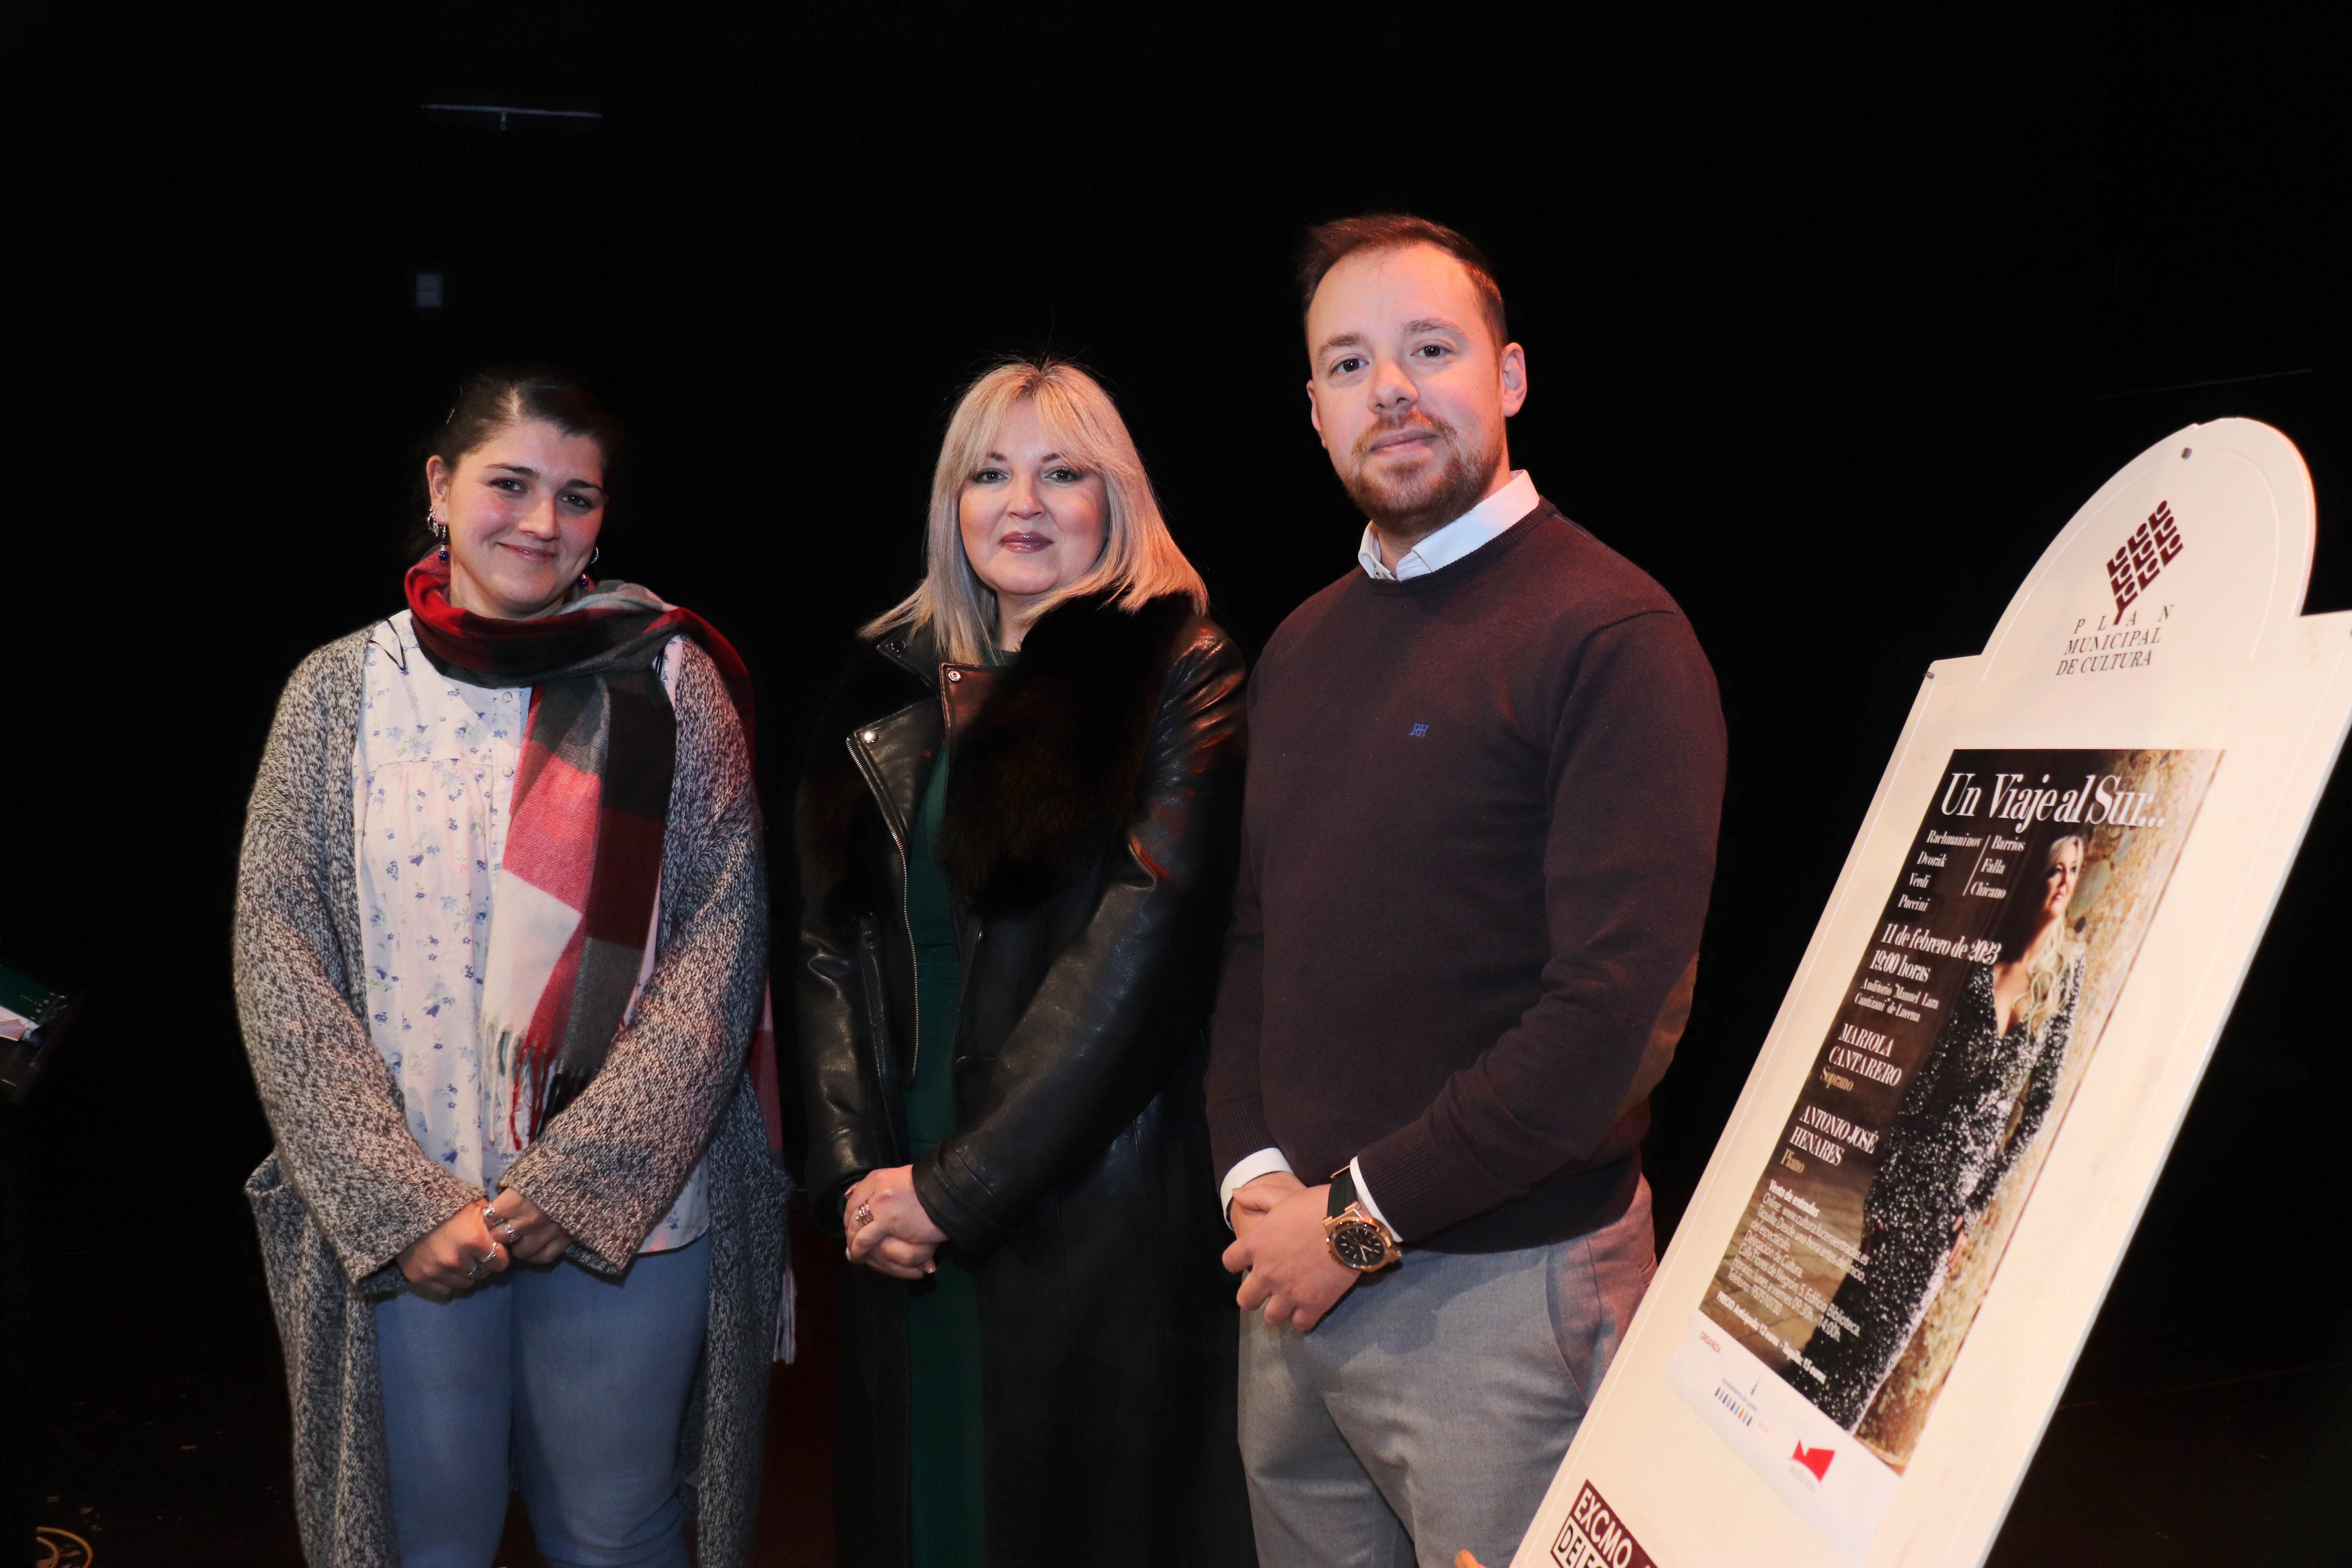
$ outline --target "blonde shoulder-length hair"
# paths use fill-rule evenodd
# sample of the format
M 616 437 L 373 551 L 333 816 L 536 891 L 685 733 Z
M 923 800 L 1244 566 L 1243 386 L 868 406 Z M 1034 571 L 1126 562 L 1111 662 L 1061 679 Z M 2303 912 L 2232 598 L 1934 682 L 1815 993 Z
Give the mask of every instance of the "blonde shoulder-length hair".
M 2019 1016 L 2031 1034 L 2040 1035 L 2053 1019 L 2074 1000 L 2085 954 L 2085 943 L 2068 927 L 2063 910 L 2058 921 L 2020 957 L 2027 965 L 2028 983 Z M 2046 872 L 2071 846 L 2076 858 L 2078 873 L 2087 859 L 2087 840 L 2080 834 L 2065 834 L 2053 840 L 2044 852 L 2042 866 Z M 2032 905 L 2022 901 L 2016 907 L 2021 913 Z
M 944 660 L 978 665 L 996 645 L 997 597 L 975 574 L 962 547 L 959 516 L 961 492 L 996 442 L 1008 417 L 1024 401 L 1034 405 L 1045 437 L 1064 459 L 1103 479 L 1107 500 L 1105 544 L 1093 568 L 1047 599 L 1039 614 L 1068 598 L 1102 595 L 1129 611 L 1162 595 L 1189 595 L 1197 612 L 1206 613 L 1209 598 L 1202 579 L 1177 546 L 1165 522 L 1139 453 L 1110 396 L 1090 374 L 1073 363 L 1048 359 L 1002 363 L 976 379 L 962 394 L 950 422 L 934 472 L 928 513 L 925 577 L 908 596 L 860 628 L 863 637 L 929 629 Z

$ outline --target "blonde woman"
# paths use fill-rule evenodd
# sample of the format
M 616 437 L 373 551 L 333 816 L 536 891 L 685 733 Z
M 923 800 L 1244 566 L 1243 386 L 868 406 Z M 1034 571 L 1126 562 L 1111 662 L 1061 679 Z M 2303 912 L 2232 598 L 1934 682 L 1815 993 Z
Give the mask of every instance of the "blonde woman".
M 1128 430 L 1103 388 L 1075 365 L 1049 361 L 1001 365 L 970 386 L 954 412 L 933 478 L 923 582 L 870 625 L 818 731 L 797 805 L 804 903 L 797 977 L 800 1051 L 816 1204 L 844 1225 L 848 1259 L 837 1498 L 844 1565 L 1246 1563 L 1250 1533 L 1234 1435 L 1234 1321 L 1198 1085 L 1236 847 L 1243 754 L 1243 658 L 1205 612 L 1204 585 L 1171 538 Z
M 2064 921 L 2084 867 L 2084 839 L 2070 833 L 2047 845 L 2039 876 L 2012 889 L 1995 934 L 2001 952 L 1991 963 L 1973 963 L 1950 1015 L 1908 1083 L 1881 1145 L 1881 1163 L 1865 1201 L 1862 1245 L 1868 1268 L 1841 1284 L 1832 1307 L 1857 1326 L 1837 1339 L 1816 1332 L 1805 1354 L 1826 1379 L 1816 1402 L 1850 1431 L 1858 1426 L 1948 1274 L 1970 1229 L 2045 1120 L 2063 1063 L 2082 981 L 2084 950 Z

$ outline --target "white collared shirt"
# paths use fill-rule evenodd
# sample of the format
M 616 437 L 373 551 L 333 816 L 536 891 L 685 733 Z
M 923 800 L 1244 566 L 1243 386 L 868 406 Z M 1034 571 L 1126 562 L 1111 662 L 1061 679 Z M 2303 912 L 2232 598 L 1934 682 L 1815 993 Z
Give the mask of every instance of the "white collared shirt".
M 1383 562 L 1377 532 L 1367 524 L 1357 559 L 1367 575 L 1377 581 L 1405 581 L 1440 570 L 1494 541 L 1533 510 L 1539 498 L 1528 470 L 1514 470 L 1507 484 L 1458 518 L 1428 535 L 1401 559 L 1392 572 Z M 1220 1185 L 1220 1208 L 1231 1224 L 1230 1207 L 1235 1192 L 1249 1182 L 1269 1173 L 1296 1173 L 1279 1148 L 1270 1146 L 1242 1158 L 1225 1175 Z M 1366 1214 L 1385 1226 L 1389 1225 L 1371 1194 L 1358 1159 L 1349 1161 L 1358 1199 Z
M 1381 581 L 1405 581 L 1434 572 L 1489 543 L 1533 510 L 1539 498 L 1527 470 L 1514 470 L 1507 484 L 1458 518 L 1424 538 L 1401 559 L 1392 572 L 1383 561 L 1377 531 L 1368 523 L 1360 544 L 1358 561 L 1369 576 Z

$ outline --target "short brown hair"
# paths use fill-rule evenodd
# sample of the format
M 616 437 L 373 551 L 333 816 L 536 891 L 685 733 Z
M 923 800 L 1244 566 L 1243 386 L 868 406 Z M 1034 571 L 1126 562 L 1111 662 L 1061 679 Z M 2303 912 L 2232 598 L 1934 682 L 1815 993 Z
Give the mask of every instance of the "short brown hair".
M 1311 226 L 1297 267 L 1303 318 L 1328 272 L 1346 257 L 1360 251 L 1394 249 L 1423 243 L 1435 247 L 1455 258 L 1468 273 L 1480 300 L 1498 353 L 1509 341 L 1504 300 L 1491 266 L 1475 242 L 1450 227 L 1410 214 L 1377 213 L 1357 216 Z

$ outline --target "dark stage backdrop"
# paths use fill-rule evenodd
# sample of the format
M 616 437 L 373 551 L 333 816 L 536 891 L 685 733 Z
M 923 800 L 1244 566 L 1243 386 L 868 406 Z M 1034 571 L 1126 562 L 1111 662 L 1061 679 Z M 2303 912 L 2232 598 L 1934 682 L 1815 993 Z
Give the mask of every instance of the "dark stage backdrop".
M 738 641 L 759 678 L 770 820 L 781 824 L 807 719 L 853 625 L 909 585 L 931 462 L 955 387 L 1005 351 L 1077 355 L 1112 385 L 1223 618 L 1254 648 L 1301 597 L 1349 568 L 1359 527 L 1307 426 L 1290 259 L 1306 220 L 1403 206 L 1464 227 L 1496 258 L 1532 370 L 1513 455 L 1571 515 L 1657 576 L 1688 610 L 1718 670 L 1735 751 L 1721 867 L 1691 1031 L 1660 1096 L 1649 1167 L 1668 1224 L 1685 1203 L 1766 1030 L 1927 660 L 1975 650 L 2045 542 L 2102 479 L 2153 440 L 2197 417 L 2262 416 L 2303 447 L 2322 497 L 2315 610 L 2352 605 L 2352 431 L 2337 226 L 2345 192 L 2341 32 L 2240 8 L 2108 11 L 2097 24 L 1687 15 L 1665 7 L 1154 6 L 1045 9 L 509 4 L 137 6 L 23 5 L 0 24 L 0 155 L 6 171 L 5 748 L 0 960 L 89 994 L 87 1018 L 36 1104 L 39 1408 L 44 1518 L 93 1524 L 131 1561 L 261 1563 L 289 1553 L 278 1365 L 238 1183 L 268 1144 L 235 1034 L 227 935 L 240 813 L 278 685 L 302 652 L 394 607 L 416 441 L 465 367 L 518 356 L 563 360 L 596 379 L 636 437 L 604 567 L 702 610 Z M 2187 1563 L 2232 1542 L 2263 1561 L 2331 1561 L 2348 1531 L 2320 1502 L 2347 1464 L 2352 1331 L 2330 1226 L 2351 1073 L 2334 992 L 2351 924 L 2336 889 L 2352 816 L 2341 786 L 2328 803 L 1996 1561 Z

